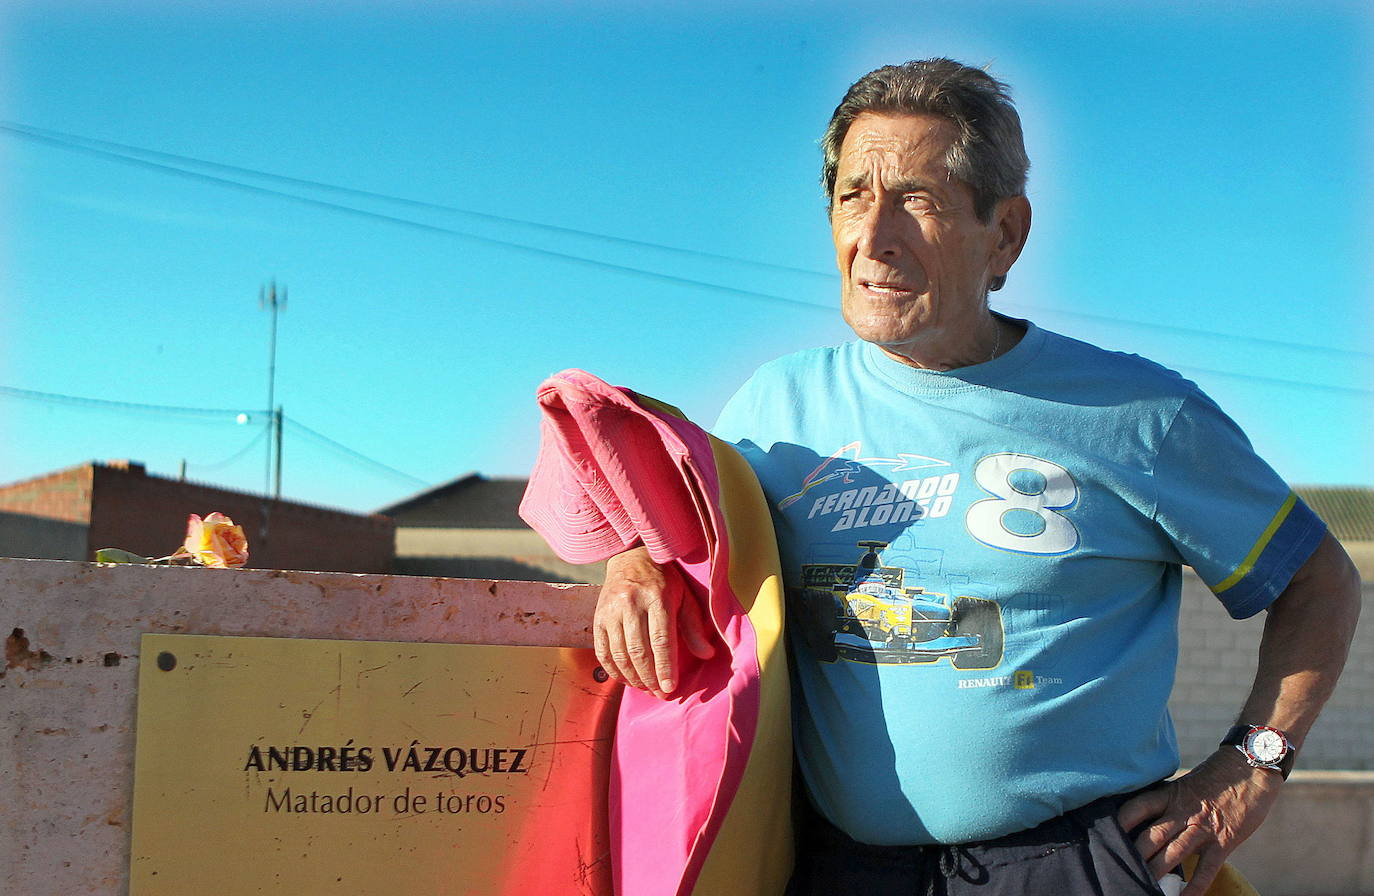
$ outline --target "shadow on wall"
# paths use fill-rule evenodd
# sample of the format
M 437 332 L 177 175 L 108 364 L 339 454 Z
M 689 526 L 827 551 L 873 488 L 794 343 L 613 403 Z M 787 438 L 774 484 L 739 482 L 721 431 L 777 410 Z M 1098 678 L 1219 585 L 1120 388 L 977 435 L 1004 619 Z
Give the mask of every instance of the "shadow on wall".
M 23 559 L 88 560 L 88 527 L 83 524 L 0 510 L 0 556 Z

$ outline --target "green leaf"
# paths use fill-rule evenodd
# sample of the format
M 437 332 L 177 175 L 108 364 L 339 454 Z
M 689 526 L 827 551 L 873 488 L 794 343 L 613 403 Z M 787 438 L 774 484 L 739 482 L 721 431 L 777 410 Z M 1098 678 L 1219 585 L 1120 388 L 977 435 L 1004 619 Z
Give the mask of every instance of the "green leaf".
M 99 563 L 121 563 L 144 564 L 148 563 L 150 558 L 135 554 L 131 552 L 116 548 L 104 548 L 96 551 L 95 561 Z

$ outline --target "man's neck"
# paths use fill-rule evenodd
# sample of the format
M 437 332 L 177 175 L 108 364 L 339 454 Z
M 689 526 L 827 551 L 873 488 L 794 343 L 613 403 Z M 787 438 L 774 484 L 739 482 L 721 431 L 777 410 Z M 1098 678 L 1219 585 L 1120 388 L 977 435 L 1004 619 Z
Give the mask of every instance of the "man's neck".
M 887 355 L 898 362 L 915 368 L 939 371 L 946 371 L 988 362 L 1012 349 L 1020 340 L 1025 332 L 1024 328 L 999 315 L 989 312 L 965 339 L 960 340 L 958 345 L 946 339 L 932 340 L 931 344 L 906 345 L 901 347 L 877 346 Z

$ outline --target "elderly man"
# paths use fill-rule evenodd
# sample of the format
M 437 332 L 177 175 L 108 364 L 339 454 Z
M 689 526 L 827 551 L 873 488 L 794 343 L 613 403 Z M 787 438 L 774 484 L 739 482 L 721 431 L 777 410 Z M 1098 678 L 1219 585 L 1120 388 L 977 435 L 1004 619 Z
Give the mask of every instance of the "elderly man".
M 1201 896 L 1229 853 L 1262 823 L 1344 662 L 1359 609 L 1358 578 L 1338 542 L 1250 447 L 1242 433 L 1194 384 L 1138 356 L 1112 353 L 990 311 L 987 294 L 1001 287 L 1025 244 L 1032 220 L 1020 123 L 1005 86 L 981 70 L 936 58 L 876 70 L 851 87 L 825 132 L 823 177 L 842 284 L 842 312 L 859 341 L 791 355 L 763 366 L 727 405 L 716 427 L 753 465 L 772 507 L 786 581 L 795 693 L 797 758 L 813 817 L 802 835 L 793 893 L 827 893 L 864 885 L 874 892 L 1045 894 L 1157 893 L 1156 881 L 1191 855 L 1200 859 L 1187 896 Z M 1268 611 L 1254 688 L 1236 720 L 1218 719 L 1218 751 L 1189 773 L 1169 782 L 1180 760 L 1166 705 L 1176 664 L 1180 566 L 1192 565 L 1234 617 Z M 596 651 L 607 671 L 629 684 L 668 697 L 681 664 L 711 651 L 698 609 L 641 547 L 612 559 L 595 618 Z

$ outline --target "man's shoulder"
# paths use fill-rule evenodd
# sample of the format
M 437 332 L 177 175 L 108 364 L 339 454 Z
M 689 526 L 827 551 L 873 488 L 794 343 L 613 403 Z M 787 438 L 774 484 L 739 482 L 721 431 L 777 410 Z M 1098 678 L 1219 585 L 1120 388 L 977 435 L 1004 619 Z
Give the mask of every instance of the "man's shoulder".
M 800 379 L 825 374 L 856 363 L 860 344 L 856 341 L 839 344 L 802 349 L 763 363 L 750 379 L 774 382 Z
M 794 400 L 810 399 L 819 394 L 823 394 L 838 381 L 846 379 L 860 362 L 860 343 L 851 342 L 804 349 L 762 363 L 738 391 L 737 397 L 757 396 L 772 401 L 783 395 L 793 396 Z
M 858 350 L 853 342 L 800 350 L 763 363 L 725 405 L 711 432 L 727 441 L 736 442 L 745 437 L 755 435 L 771 426 L 795 422 L 818 397 L 827 394 L 846 369 L 855 364 Z
M 1086 341 L 1044 329 L 1044 349 L 1035 373 L 1037 377 L 1052 376 L 1108 394 L 1116 394 L 1123 398 L 1149 398 L 1181 400 L 1199 392 L 1197 385 L 1171 368 L 1138 354 L 1109 349 Z

